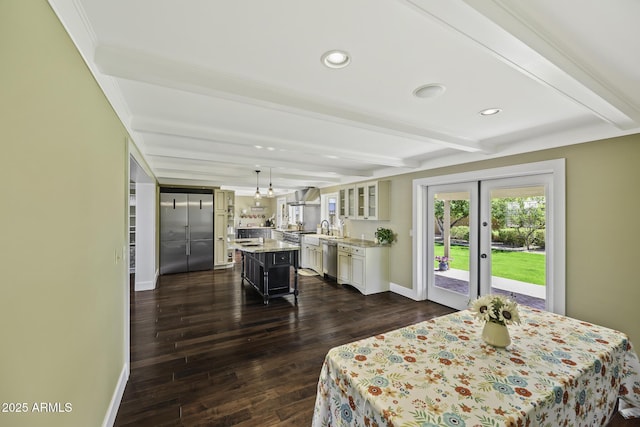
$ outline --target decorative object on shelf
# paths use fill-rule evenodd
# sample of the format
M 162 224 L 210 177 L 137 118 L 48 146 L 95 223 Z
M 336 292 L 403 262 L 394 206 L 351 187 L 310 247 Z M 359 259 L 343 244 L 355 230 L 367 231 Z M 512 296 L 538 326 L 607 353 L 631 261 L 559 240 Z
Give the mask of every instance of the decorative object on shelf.
M 256 200 L 258 200 L 262 197 L 261 196 L 259 189 L 259 184 L 258 182 L 260 170 L 255 170 L 256 174 L 256 192 L 254 196 L 255 201 Z
M 377 241 L 381 244 L 389 244 L 393 242 L 395 238 L 393 231 L 391 229 L 379 227 L 374 234 Z
M 520 323 L 520 317 L 518 312 L 517 303 L 507 296 L 499 295 L 486 295 L 477 299 L 471 303 L 470 310 L 477 319 L 486 321 L 482 333 L 483 340 L 488 344 L 497 347 L 507 347 L 511 342 L 507 326 L 508 325 Z
M 272 185 L 271 172 L 271 168 L 269 168 L 269 187 L 267 193 L 267 197 L 270 198 L 274 196 L 274 193 Z
M 438 271 L 445 271 L 449 270 L 449 265 L 450 261 L 453 261 L 453 258 L 451 258 L 444 256 L 437 256 L 436 255 L 435 260 L 439 262 Z

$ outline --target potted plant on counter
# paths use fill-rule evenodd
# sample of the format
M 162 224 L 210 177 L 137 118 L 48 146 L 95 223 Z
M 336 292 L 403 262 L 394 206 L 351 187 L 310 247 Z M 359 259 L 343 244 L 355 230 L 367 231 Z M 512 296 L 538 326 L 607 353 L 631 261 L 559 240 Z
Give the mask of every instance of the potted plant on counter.
M 393 232 L 391 229 L 379 227 L 376 231 L 375 233 L 375 237 L 378 243 L 381 244 L 390 244 L 394 241 L 395 237 Z

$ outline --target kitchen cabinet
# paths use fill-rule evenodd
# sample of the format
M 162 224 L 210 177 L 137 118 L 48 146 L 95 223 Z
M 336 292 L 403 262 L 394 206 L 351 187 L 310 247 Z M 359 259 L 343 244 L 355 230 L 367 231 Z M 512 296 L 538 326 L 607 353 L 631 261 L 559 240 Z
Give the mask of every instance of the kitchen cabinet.
M 226 228 L 227 230 L 227 217 L 225 212 L 221 213 L 216 212 L 214 215 L 214 230 L 215 235 L 214 248 L 214 266 L 219 267 L 226 266 L 228 262 Z
M 390 220 L 390 181 L 372 181 L 359 184 L 355 186 L 356 215 L 355 219 L 366 220 Z
M 347 218 L 354 218 L 356 215 L 356 196 L 355 198 L 356 191 L 355 187 L 348 187 L 347 190 Z
M 350 283 L 352 272 L 351 274 L 352 267 L 351 261 L 350 250 L 346 251 L 338 249 L 337 256 L 337 275 L 336 279 L 339 284 Z
M 374 246 L 364 247 L 342 243 L 338 243 L 337 278 L 337 284 L 348 284 L 359 290 L 362 294 L 367 295 L 387 291 L 389 290 L 389 276 L 388 247 L 384 246 Z
M 344 187 L 339 190 L 339 208 L 338 210 L 339 216 L 345 219 L 356 219 L 356 187 L 352 186 L 348 187 Z
M 310 247 L 310 265 L 309 267 L 317 273 L 321 275 L 323 274 L 323 268 L 322 264 L 323 254 L 321 245 L 315 245 Z
M 302 236 L 302 242 L 301 261 L 300 263 L 302 268 L 306 268 L 314 270 L 317 274 L 323 275 L 323 256 L 322 245 L 317 237 Z
M 311 262 L 311 248 L 309 244 L 305 243 L 304 242 L 301 246 L 300 263 L 300 267 L 303 268 L 310 268 Z
M 216 213 L 226 213 L 228 204 L 226 191 L 220 190 L 214 190 L 214 208 Z
M 235 261 L 235 250 L 229 247 L 229 243 L 235 238 L 235 192 L 231 191 L 224 191 L 225 197 L 225 207 L 227 219 L 225 224 L 227 236 L 226 241 L 225 248 L 225 252 L 227 256 L 227 261 L 228 265 L 233 265 Z
M 214 190 L 214 268 L 224 268 L 231 267 L 234 262 L 234 250 L 229 247 L 229 243 L 234 237 L 235 193 L 232 191 Z
M 135 245 L 136 211 L 136 187 L 135 183 L 130 184 L 129 207 L 129 251 L 130 273 L 135 273 L 135 254 L 136 250 Z

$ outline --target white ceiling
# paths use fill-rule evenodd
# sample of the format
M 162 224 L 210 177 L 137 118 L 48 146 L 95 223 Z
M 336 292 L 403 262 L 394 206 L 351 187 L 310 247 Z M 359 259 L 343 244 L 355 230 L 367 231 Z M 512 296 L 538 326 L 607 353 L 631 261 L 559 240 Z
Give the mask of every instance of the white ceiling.
M 220 186 L 250 195 L 256 188 L 256 169 L 260 169 L 260 188 L 265 190 L 271 172 L 274 189 L 281 194 L 306 186 L 321 187 L 640 132 L 640 2 L 633 0 L 356 0 L 187 0 L 49 0 L 71 37 L 161 184 Z M 337 48 L 349 52 L 352 62 L 344 69 L 329 69 L 320 62 L 324 52 Z M 436 82 L 447 89 L 435 98 L 417 98 L 412 93 L 417 87 Z M 503 110 L 499 115 L 483 117 L 478 112 L 494 106 Z

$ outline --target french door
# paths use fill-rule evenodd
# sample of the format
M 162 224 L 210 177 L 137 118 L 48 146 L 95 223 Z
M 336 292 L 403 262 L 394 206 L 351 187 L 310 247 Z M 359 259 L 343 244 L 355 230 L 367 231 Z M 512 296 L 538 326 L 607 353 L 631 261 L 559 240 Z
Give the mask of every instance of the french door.
M 427 191 L 427 219 L 427 235 L 431 237 L 428 242 L 426 265 L 427 279 L 427 299 L 444 305 L 460 309 L 467 307 L 470 301 L 478 296 L 478 206 L 478 182 L 464 182 L 462 183 L 428 186 Z M 469 236 L 457 236 L 454 231 L 468 227 Z M 463 239 L 455 237 L 468 237 Z
M 416 264 L 415 273 L 417 299 L 426 299 L 457 309 L 466 309 L 470 302 L 480 295 L 500 293 L 512 296 L 519 303 L 563 314 L 565 308 L 564 285 L 564 163 L 557 160 L 534 165 L 543 173 L 535 173 L 523 168 L 508 168 L 475 173 L 483 179 L 468 180 L 469 174 L 454 175 L 414 181 L 414 216 Z
M 539 309 L 547 309 L 547 292 L 553 287 L 547 270 L 551 264 L 546 259 L 552 259 L 553 245 L 546 245 L 546 237 L 553 232 L 552 223 L 549 219 L 552 212 L 548 203 L 550 175 L 543 175 L 481 181 L 480 186 L 481 211 L 480 230 L 480 291 L 482 295 L 492 293 L 508 294 L 518 302 Z

